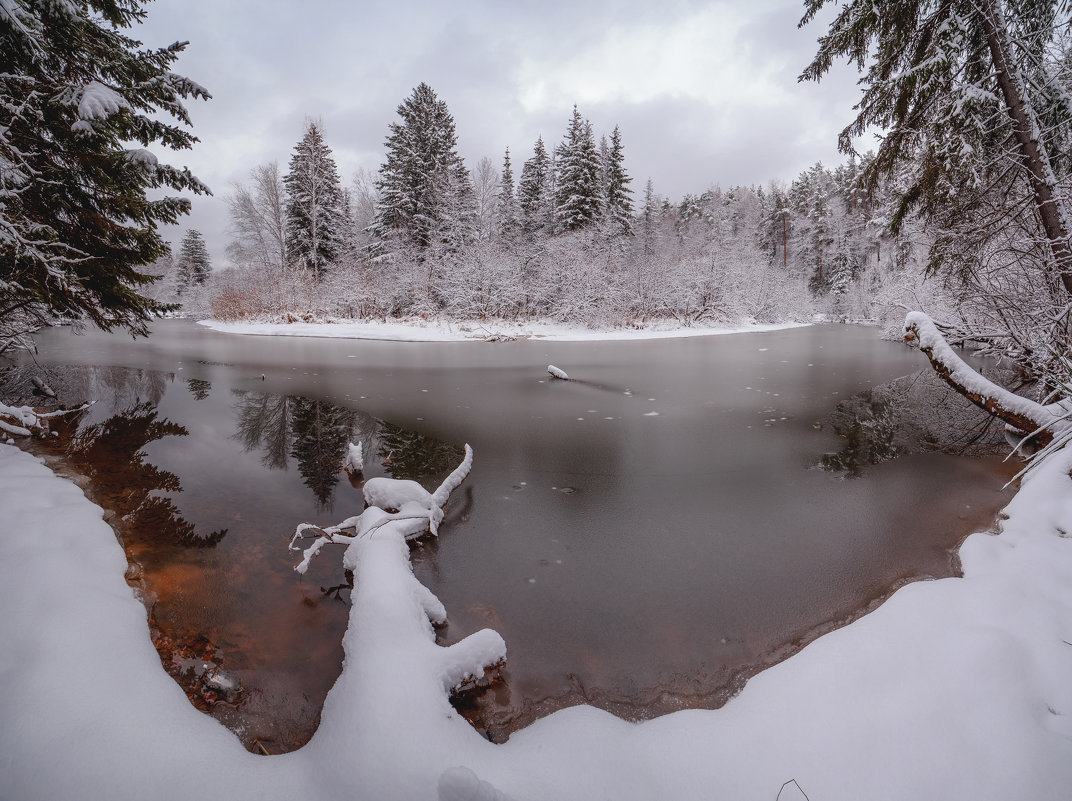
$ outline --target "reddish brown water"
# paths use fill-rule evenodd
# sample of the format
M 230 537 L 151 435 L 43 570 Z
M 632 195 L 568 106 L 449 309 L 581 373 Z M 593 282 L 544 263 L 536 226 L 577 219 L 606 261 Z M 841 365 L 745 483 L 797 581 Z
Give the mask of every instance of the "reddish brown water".
M 503 634 L 510 650 L 504 683 L 460 705 L 495 740 L 553 708 L 585 700 L 634 719 L 688 706 L 718 706 L 756 670 L 789 654 L 817 633 L 859 615 L 907 580 L 955 574 L 953 551 L 965 534 L 988 526 L 1008 497 L 997 491 L 1013 469 L 990 461 L 916 452 L 893 409 L 920 399 L 884 399 L 830 426 L 838 402 L 921 367 L 919 354 L 858 327 L 828 326 L 758 335 L 629 343 L 416 344 L 236 337 L 169 321 L 147 342 L 96 334 L 82 339 L 57 331 L 42 338 L 40 359 L 67 400 L 99 399 L 68 447 L 70 460 L 92 479 L 96 499 L 112 511 L 149 607 L 157 643 L 198 704 L 231 726 L 252 749 L 292 750 L 314 732 L 323 698 L 339 673 L 349 597 L 338 553 L 325 552 L 301 580 L 286 542 L 298 522 L 333 523 L 362 510 L 361 493 L 339 469 L 347 441 L 363 441 L 368 476 L 388 474 L 434 484 L 457 462 L 464 441 L 476 449 L 475 470 L 453 499 L 440 539 L 413 552 L 415 572 L 447 605 L 451 623 L 441 636 L 448 643 L 488 625 Z M 557 363 L 580 381 L 548 383 L 543 368 Z

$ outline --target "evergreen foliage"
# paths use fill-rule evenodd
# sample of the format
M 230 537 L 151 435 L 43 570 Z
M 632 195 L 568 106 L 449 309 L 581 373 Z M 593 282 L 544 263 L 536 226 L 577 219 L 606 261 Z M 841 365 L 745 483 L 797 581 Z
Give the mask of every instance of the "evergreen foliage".
M 427 83 L 420 83 L 396 109 L 401 121 L 389 124 L 390 135 L 385 143 L 387 158 L 381 167 L 377 185 L 379 196 L 376 218 L 372 227 L 374 234 L 383 242 L 393 230 L 421 248 L 440 243 L 456 244 L 471 234 L 475 206 L 469 173 L 457 151 L 457 139 L 454 120 L 447 106 Z
M 512 167 L 509 148 L 507 147 L 505 152 L 497 201 L 497 217 L 500 235 L 509 237 L 519 225 L 517 201 L 515 195 L 514 177 Z
M 343 198 L 337 168 L 330 149 L 324 141 L 320 126 L 317 122 L 309 122 L 303 138 L 296 146 L 290 162 L 290 171 L 283 181 L 287 192 L 286 211 L 286 228 L 287 248 L 292 264 L 311 272 L 318 279 L 339 256 L 344 246 L 344 225 Z
M 606 149 L 601 161 L 603 168 L 603 191 L 605 215 L 613 230 L 623 234 L 631 234 L 633 230 L 633 202 L 631 197 L 632 191 L 628 186 L 632 179 L 626 172 L 624 165 L 624 153 L 620 128 L 616 125 L 611 136 L 609 149 Z
M 600 179 L 601 165 L 590 122 L 583 118 L 575 105 L 573 113 L 563 140 L 556 149 L 555 221 L 563 231 L 570 231 L 588 227 L 599 219 L 603 204 Z
M 180 293 L 193 284 L 203 285 L 211 272 L 211 261 L 203 237 L 197 229 L 190 229 L 183 238 L 180 248 L 176 266 L 178 271 Z
M 70 0 L 66 2 L 7 0 L 0 5 L 0 252 L 0 351 L 26 344 L 25 334 L 55 319 L 90 322 L 106 330 L 119 326 L 144 335 L 148 319 L 165 308 L 141 293 L 153 278 L 139 269 L 165 254 L 165 244 L 157 230 L 189 212 L 190 201 L 172 195 L 149 200 L 147 190 L 163 187 L 206 194 L 209 190 L 188 171 L 163 164 L 147 148 L 155 143 L 175 150 L 189 148 L 198 140 L 182 126 L 191 125 L 183 100 L 211 97 L 204 88 L 168 69 L 187 45 L 181 42 L 150 51 L 122 32 L 146 16 L 138 0 Z
M 1047 271 L 1062 278 L 1066 291 L 1072 294 L 1072 251 L 1067 198 L 1056 175 L 1068 172 L 1072 131 L 1072 99 L 1047 54 L 1069 25 L 1069 4 L 1063 0 L 1037 0 L 1005 3 L 1000 0 L 877 0 L 854 0 L 843 5 L 801 80 L 820 80 L 837 57 L 844 57 L 864 72 L 857 118 L 840 133 L 840 148 L 853 153 L 852 139 L 873 127 L 886 130 L 874 159 L 862 171 L 866 186 L 875 188 L 880 178 L 897 175 L 902 185 L 892 223 L 896 229 L 915 208 L 947 230 L 958 229 L 936 239 L 931 265 L 934 270 L 946 264 L 962 272 L 974 269 L 972 253 L 981 253 L 980 243 L 990 239 L 1002 217 L 1019 214 L 1015 197 L 993 206 L 994 193 L 1017 193 L 1033 211 L 1040 240 L 1048 240 L 1032 257 L 1051 264 Z M 813 19 L 829 0 L 806 0 L 802 25 Z M 961 247 L 968 236 L 976 241 L 968 249 Z
M 530 234 L 551 229 L 553 220 L 552 187 L 553 171 L 551 162 L 541 135 L 534 145 L 533 155 L 524 163 L 518 187 L 518 205 L 521 211 L 524 230 Z

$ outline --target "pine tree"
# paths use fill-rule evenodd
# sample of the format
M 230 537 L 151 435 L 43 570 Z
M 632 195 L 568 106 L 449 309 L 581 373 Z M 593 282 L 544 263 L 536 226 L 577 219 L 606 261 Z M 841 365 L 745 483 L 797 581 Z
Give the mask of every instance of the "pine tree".
M 445 231 L 455 237 L 467 235 L 465 229 L 470 231 L 475 213 L 475 202 L 469 173 L 457 151 L 457 139 L 454 120 L 445 102 L 439 99 L 428 84 L 422 83 L 396 108 L 401 121 L 389 124 L 390 135 L 385 143 L 387 158 L 381 167 L 377 187 L 380 193 L 375 221 L 370 228 L 376 237 L 384 241 L 391 231 L 397 231 L 420 248 L 435 244 L 437 237 Z
M 497 217 L 500 235 L 504 237 L 510 236 L 518 225 L 518 210 L 515 195 L 514 179 L 509 148 L 506 147 L 497 200 Z
M 574 106 L 573 113 L 566 134 L 556 150 L 555 220 L 563 230 L 569 231 L 587 227 L 598 220 L 602 204 L 600 193 L 600 165 L 591 125 Z
M 852 139 L 875 126 L 885 131 L 875 158 L 863 171 L 869 187 L 877 186 L 879 178 L 901 172 L 906 181 L 893 222 L 895 228 L 917 207 L 928 217 L 940 217 L 947 229 L 971 220 L 989 203 L 989 188 L 1011 195 L 974 233 L 983 241 L 1023 208 L 1030 208 L 1040 235 L 1032 258 L 1039 262 L 1047 280 L 1060 281 L 1066 294 L 1072 294 L 1072 225 L 1067 194 L 1057 173 L 1068 170 L 1072 136 L 1072 96 L 1057 77 L 1048 53 L 1069 30 L 1069 4 L 1063 0 L 1035 0 L 1013 3 L 1000 0 L 848 0 L 819 40 L 819 51 L 800 79 L 818 81 L 828 72 L 835 58 L 844 57 L 864 72 L 857 118 L 841 132 L 839 144 L 843 152 L 853 152 Z M 939 236 L 931 253 L 932 267 L 938 268 L 947 258 L 969 261 L 986 250 L 979 241 L 965 248 L 965 228 L 948 239 Z M 802 25 L 814 19 L 830 0 L 806 0 Z M 1015 179 L 1027 186 L 1011 186 Z
M 644 203 L 641 215 L 643 249 L 644 255 L 649 256 L 653 253 L 655 241 L 657 219 L 659 214 L 658 200 L 655 194 L 653 180 L 649 177 L 645 186 Z
M 301 141 L 296 145 L 290 163 L 290 170 L 284 181 L 288 196 L 286 210 L 288 251 L 293 263 L 311 272 L 318 279 L 340 255 L 343 245 L 343 200 L 338 172 L 331 150 L 324 141 L 320 125 L 311 120 Z
M 541 136 L 537 140 L 534 146 L 533 156 L 524 163 L 518 187 L 518 205 L 521 211 L 523 227 L 527 233 L 536 233 L 549 229 L 552 223 L 552 165 Z
M 189 229 L 182 241 L 177 262 L 180 293 L 194 284 L 203 285 L 211 271 L 211 261 L 203 237 L 197 229 Z
M 210 98 L 204 87 L 169 71 L 187 43 L 149 51 L 122 32 L 146 17 L 138 0 L 86 0 L 50 3 L 9 0 L 0 11 L 0 303 L 0 351 L 27 344 L 24 334 L 55 319 L 86 320 L 106 330 L 119 326 L 145 335 L 145 323 L 163 307 L 140 292 L 153 278 L 138 269 L 163 255 L 166 245 L 157 230 L 189 212 L 190 200 L 172 196 L 147 199 L 146 190 L 159 186 L 205 194 L 209 190 L 188 171 L 163 164 L 147 148 L 155 143 L 178 150 L 189 148 L 198 140 L 180 125 L 191 124 L 183 101 L 190 97 Z
M 611 143 L 603 158 L 605 216 L 614 230 L 623 234 L 631 234 L 633 230 L 633 204 L 631 196 L 632 192 L 628 187 L 632 179 L 626 172 L 624 166 L 624 154 L 619 126 L 615 126 L 611 138 Z

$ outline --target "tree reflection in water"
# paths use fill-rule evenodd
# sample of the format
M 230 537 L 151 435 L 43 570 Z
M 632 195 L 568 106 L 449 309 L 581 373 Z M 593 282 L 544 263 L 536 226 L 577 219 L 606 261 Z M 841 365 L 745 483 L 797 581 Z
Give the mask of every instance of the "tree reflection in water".
M 839 403 L 829 421 L 834 430 L 845 442 L 837 452 L 823 455 L 819 464 L 822 469 L 844 473 L 847 478 L 858 478 L 867 467 L 885 462 L 907 453 L 936 452 L 976 456 L 1004 454 L 1007 448 L 1000 426 L 994 425 L 992 418 L 955 393 L 951 393 L 929 369 L 870 389 Z
M 154 403 L 147 401 L 138 403 L 100 423 L 84 427 L 73 436 L 67 448 L 67 454 L 80 471 L 86 474 L 106 499 L 106 503 L 132 530 L 157 533 L 184 545 L 194 547 L 213 547 L 227 534 L 227 529 L 216 530 L 207 535 L 198 534 L 195 525 L 184 519 L 170 498 L 157 493 L 177 493 L 183 490 L 178 477 L 147 462 L 144 447 L 150 443 L 168 437 L 188 436 L 187 428 L 165 419 L 160 420 Z
M 236 438 L 247 451 L 261 451 L 261 463 L 270 468 L 287 470 L 290 458 L 294 459 L 299 473 L 322 509 L 330 509 L 335 488 L 342 476 L 342 466 L 349 442 L 360 443 L 365 455 L 376 454 L 386 475 L 423 482 L 437 480 L 450 472 L 462 457 L 463 448 L 379 420 L 363 412 L 327 402 L 304 397 L 235 390 Z
M 379 429 L 377 453 L 383 461 L 385 471 L 393 478 L 417 480 L 449 473 L 464 456 L 464 450 L 458 446 L 384 422 Z
M 210 396 L 212 386 L 210 381 L 202 379 L 192 378 L 186 378 L 186 383 L 189 390 L 194 399 L 199 401 L 204 400 Z

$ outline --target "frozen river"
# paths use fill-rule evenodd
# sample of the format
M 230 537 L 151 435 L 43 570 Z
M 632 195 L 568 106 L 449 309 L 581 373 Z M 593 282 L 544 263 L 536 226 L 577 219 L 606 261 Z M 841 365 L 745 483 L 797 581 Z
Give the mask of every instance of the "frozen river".
M 348 595 L 339 558 L 326 551 L 300 582 L 286 543 L 298 522 L 334 523 L 361 510 L 361 493 L 339 469 L 347 441 L 363 442 L 366 474 L 416 478 L 431 488 L 460 458 L 463 442 L 475 449 L 475 469 L 453 497 L 439 541 L 427 542 L 414 554 L 414 570 L 451 613 L 445 643 L 490 625 L 503 635 L 510 651 L 503 682 L 463 708 L 493 739 L 551 709 L 585 700 L 631 719 L 721 702 L 755 670 L 792 652 L 818 633 L 860 614 L 906 580 L 949 575 L 957 569 L 951 551 L 968 532 L 987 527 L 1009 496 L 998 491 L 1011 472 L 990 460 L 917 452 L 897 438 L 898 403 L 865 403 L 863 417 L 835 413 L 839 403 L 926 366 L 922 355 L 865 327 L 829 325 L 756 334 L 621 342 L 413 343 L 241 336 L 217 333 L 183 321 L 161 321 L 150 339 L 53 331 L 39 337 L 39 361 L 68 394 L 99 400 L 83 424 L 70 457 L 94 479 L 99 500 L 121 518 L 128 555 L 141 566 L 158 639 L 182 653 L 177 669 L 198 672 L 207 657 L 244 687 L 237 706 L 220 699 L 212 711 L 245 738 L 291 749 L 314 730 L 324 695 L 339 672 Z M 576 380 L 552 382 L 544 370 L 552 362 Z

